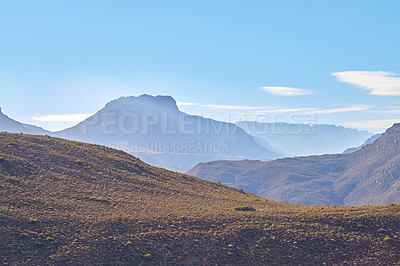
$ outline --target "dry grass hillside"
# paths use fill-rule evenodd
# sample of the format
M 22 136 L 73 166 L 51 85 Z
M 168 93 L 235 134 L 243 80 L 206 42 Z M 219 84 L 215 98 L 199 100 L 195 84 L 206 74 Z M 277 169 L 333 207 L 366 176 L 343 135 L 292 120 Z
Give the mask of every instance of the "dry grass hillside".
M 4 264 L 17 265 L 24 263 L 41 265 L 46 264 L 62 265 L 67 264 L 178 264 L 213 265 L 239 264 L 244 265 L 281 264 L 375 264 L 382 263 L 391 264 L 400 262 L 400 205 L 391 205 L 368 207 L 319 206 L 305 206 L 271 201 L 240 190 L 190 176 L 153 167 L 123 152 L 104 147 L 42 136 L 0 133 L 0 262 Z M 234 210 L 238 206 L 247 206 L 249 210 Z

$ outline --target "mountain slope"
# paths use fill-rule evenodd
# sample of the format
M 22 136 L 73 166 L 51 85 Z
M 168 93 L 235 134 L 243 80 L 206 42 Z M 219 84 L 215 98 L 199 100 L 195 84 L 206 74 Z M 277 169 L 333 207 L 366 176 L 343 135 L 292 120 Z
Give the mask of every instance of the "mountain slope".
M 1 107 L 0 109 L 0 132 L 20 133 L 41 135 L 50 134 L 51 132 L 45 130 L 39 127 L 38 127 L 31 125 L 21 123 L 10 118 L 2 112 Z
M 303 157 L 287 158 L 269 162 L 253 161 L 219 161 L 199 164 L 187 173 L 209 180 L 219 181 L 239 187 L 262 196 L 276 200 L 305 204 L 339 204 L 354 205 L 400 203 L 400 124 L 395 124 L 392 128 L 388 129 L 381 137 L 372 144 L 367 145 L 354 153 Z
M 302 156 L 341 153 L 349 147 L 355 147 L 360 145 L 368 138 L 373 134 L 366 131 L 361 131 L 354 129 L 345 128 L 340 126 L 320 124 L 311 125 L 307 124 L 292 124 L 280 122 L 272 123 L 268 123 L 249 121 L 241 121 L 236 124 L 245 130 L 249 134 L 262 139 L 266 141 L 286 154 L 293 156 Z
M 142 95 L 138 97 L 122 97 L 110 102 L 93 116 L 73 127 L 57 133 L 57 136 L 92 143 L 98 143 L 124 150 L 137 156 L 149 163 L 162 167 L 175 170 L 186 171 L 193 167 L 200 162 L 224 159 L 262 159 L 267 160 L 282 157 L 277 153 L 266 149 L 256 143 L 252 137 L 234 124 L 216 121 L 198 116 L 189 115 L 179 111 L 174 99 L 169 96 L 156 96 Z
M 394 264 L 399 262 L 400 234 L 400 205 L 367 207 L 319 206 L 303 206 L 271 201 L 237 189 L 147 165 L 138 159 L 123 152 L 100 146 L 42 136 L 0 133 L 0 261 L 4 264 L 64 265 L 68 264 L 85 265 L 142 265 L 183 265 L 271 265 L 304 264 L 309 265 L 324 264 Z M 242 205 L 252 207 L 251 211 L 235 211 L 232 207 Z
M 371 144 L 375 142 L 382 134 L 376 134 L 374 135 L 368 139 L 360 146 L 354 148 L 350 148 L 346 149 L 343 153 L 351 153 L 356 151 L 369 144 Z

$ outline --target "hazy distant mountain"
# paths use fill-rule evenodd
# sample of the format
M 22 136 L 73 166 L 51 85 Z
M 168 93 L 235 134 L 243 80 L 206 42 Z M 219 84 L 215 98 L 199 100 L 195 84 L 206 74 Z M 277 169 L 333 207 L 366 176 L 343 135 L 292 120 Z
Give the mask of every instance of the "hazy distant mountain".
M 343 153 L 351 153 L 356 151 L 369 144 L 371 144 L 375 142 L 382 134 L 378 134 L 374 135 L 368 139 L 360 146 L 354 148 L 350 148 L 346 149 Z
M 137 156 L 148 163 L 173 170 L 186 171 L 201 162 L 225 159 L 259 159 L 268 160 L 283 157 L 276 152 L 268 150 L 255 142 L 252 136 L 234 124 L 222 122 L 186 114 L 178 110 L 175 100 L 169 96 L 155 96 L 143 95 L 138 97 L 122 97 L 110 102 L 93 116 L 73 127 L 57 133 L 57 136 L 92 143 L 96 143 L 121 149 Z
M 40 135 L 50 134 L 51 132 L 45 130 L 39 127 L 31 125 L 21 123 L 10 118 L 2 112 L 1 107 L 0 109 L 0 132 L 19 133 L 31 134 Z
M 367 139 L 372 136 L 372 133 L 355 129 L 345 128 L 341 126 L 320 124 L 313 125 L 303 124 L 291 124 L 279 122 L 275 123 L 266 123 L 250 121 L 241 121 L 236 124 L 248 133 L 264 140 L 284 153 L 293 156 L 300 156 L 328 154 L 342 153 L 346 148 L 360 146 Z
M 242 161 L 219 161 L 199 164 L 187 173 L 206 179 L 232 185 L 275 200 L 306 204 L 339 204 L 354 205 L 400 203 L 400 124 L 395 124 L 392 128 L 388 129 L 380 138 L 373 143 L 365 146 L 354 153 L 288 158 L 267 162 L 246 160 Z

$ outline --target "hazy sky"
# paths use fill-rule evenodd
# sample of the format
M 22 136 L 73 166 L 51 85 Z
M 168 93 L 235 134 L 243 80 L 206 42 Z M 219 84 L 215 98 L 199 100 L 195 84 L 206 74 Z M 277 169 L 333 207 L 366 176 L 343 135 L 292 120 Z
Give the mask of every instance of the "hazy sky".
M 146 94 L 174 96 L 183 111 L 234 121 L 245 117 L 251 119 L 261 116 L 268 120 L 280 119 L 293 121 L 310 120 L 319 123 L 332 123 L 378 131 L 400 120 L 400 1 L 354 0 L 336 1 L 257 1 L 253 0 L 151 1 L 52 0 L 44 1 L 0 0 L 0 106 L 7 115 L 18 120 L 43 126 L 50 129 L 60 129 L 94 113 L 110 100 L 121 96 Z

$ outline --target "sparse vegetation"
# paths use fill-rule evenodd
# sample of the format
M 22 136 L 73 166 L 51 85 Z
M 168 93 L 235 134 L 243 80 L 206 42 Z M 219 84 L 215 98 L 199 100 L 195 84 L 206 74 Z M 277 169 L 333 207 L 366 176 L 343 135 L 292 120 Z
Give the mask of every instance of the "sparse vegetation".
M 0 262 L 9 265 L 35 264 L 40 265 L 85 265 L 108 264 L 135 265 L 151 264 L 156 265 L 288 265 L 355 264 L 362 265 L 395 264 L 400 261 L 399 244 L 400 213 L 398 208 L 390 205 L 357 207 L 335 206 L 305 206 L 273 201 L 227 186 L 216 186 L 216 183 L 150 166 L 144 163 L 137 169 L 132 169 L 132 156 L 117 150 L 86 144 L 76 146 L 70 141 L 41 136 L 0 133 L 0 152 L 7 155 L 7 162 L 0 165 Z M 83 168 L 70 166 L 76 158 L 84 158 L 87 166 Z M 233 211 L 234 206 L 247 207 L 253 211 Z M 17 149 L 7 144 L 13 140 L 24 148 Z M 363 230 L 358 229 L 357 224 L 367 225 Z M 394 241 L 382 240 L 387 236 Z M 12 178 L 19 182 L 8 182 Z M 151 255 L 147 260 L 145 254 Z

